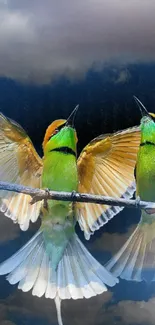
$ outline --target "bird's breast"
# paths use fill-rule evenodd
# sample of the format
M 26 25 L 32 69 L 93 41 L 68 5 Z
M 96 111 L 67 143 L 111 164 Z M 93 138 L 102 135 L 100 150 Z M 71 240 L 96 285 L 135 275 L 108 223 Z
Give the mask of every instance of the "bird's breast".
M 76 159 L 74 156 L 70 155 L 64 155 L 63 153 L 57 152 L 53 152 L 45 159 L 44 160 L 43 168 L 42 181 L 42 187 L 57 191 L 65 191 L 69 192 L 74 190 L 75 192 L 77 189 L 78 183 L 78 179 L 77 166 Z
M 155 146 L 147 145 L 140 148 L 137 159 L 136 173 L 137 189 L 137 194 L 139 195 L 142 200 L 155 201 Z

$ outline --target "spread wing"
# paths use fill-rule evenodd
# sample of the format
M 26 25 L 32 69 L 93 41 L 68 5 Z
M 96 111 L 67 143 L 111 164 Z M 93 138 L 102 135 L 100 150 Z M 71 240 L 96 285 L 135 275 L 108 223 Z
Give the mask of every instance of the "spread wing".
M 79 184 L 79 192 L 88 193 L 99 195 L 110 196 L 117 198 L 123 197 L 127 199 L 131 198 L 135 190 L 134 171 L 138 149 L 140 142 L 140 131 L 139 127 L 135 127 L 116 133 L 107 135 L 103 135 L 93 140 L 84 148 L 79 157 L 78 162 Z M 106 223 L 120 211 L 124 208 L 118 207 L 88 203 L 79 203 L 76 205 L 77 209 L 77 216 L 80 227 L 84 231 L 86 239 L 89 239 L 91 234 Z
M 40 187 L 40 178 L 42 171 L 42 161 L 35 150 L 32 143 L 30 139 L 20 125 L 9 119 L 0 113 L 0 180 L 24 185 L 34 187 Z M 18 222 L 22 230 L 27 230 L 30 221 L 35 222 L 39 215 L 41 202 L 38 202 L 33 205 L 29 204 L 31 199 L 28 195 L 5 191 L 0 191 L 0 196 L 1 200 L 0 205 L 0 209 L 7 217 L 11 218 L 14 222 Z

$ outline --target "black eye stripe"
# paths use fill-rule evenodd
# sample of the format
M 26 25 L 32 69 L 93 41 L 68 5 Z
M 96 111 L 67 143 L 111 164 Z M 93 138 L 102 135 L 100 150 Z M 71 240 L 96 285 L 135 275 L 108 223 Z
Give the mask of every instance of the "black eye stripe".
M 74 155 L 76 158 L 76 152 L 72 149 L 66 146 L 62 147 L 64 146 L 56 148 L 55 148 L 49 151 L 52 152 L 53 152 L 53 151 L 61 153 L 66 155 L 71 154 L 69 155 Z
M 155 143 L 148 141 L 144 141 L 146 142 L 142 142 L 140 145 L 140 146 L 151 145 L 155 146 Z

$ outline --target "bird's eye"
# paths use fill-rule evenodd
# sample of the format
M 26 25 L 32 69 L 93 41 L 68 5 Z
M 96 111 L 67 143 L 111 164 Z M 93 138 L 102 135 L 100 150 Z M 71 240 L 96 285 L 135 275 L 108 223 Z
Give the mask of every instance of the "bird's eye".
M 53 133 L 54 136 L 56 134 L 60 131 L 57 129 L 55 129 Z
M 49 138 L 48 141 L 55 135 L 60 131 L 57 129 L 55 129 L 52 134 Z
M 56 128 L 51 135 L 48 140 L 48 141 L 62 129 L 65 125 L 65 123 L 61 125 Z

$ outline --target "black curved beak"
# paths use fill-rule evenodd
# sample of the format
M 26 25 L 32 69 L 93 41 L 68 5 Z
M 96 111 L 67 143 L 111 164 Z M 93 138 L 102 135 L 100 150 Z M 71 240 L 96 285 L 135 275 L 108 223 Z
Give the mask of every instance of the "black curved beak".
M 75 117 L 79 107 L 79 105 L 77 105 L 72 112 L 68 118 L 65 124 L 66 126 L 70 126 L 74 128 L 74 123 Z
M 135 101 L 137 104 L 140 110 L 142 117 L 145 116 L 149 116 L 150 117 L 149 113 L 146 108 L 139 99 L 135 96 L 133 96 Z

